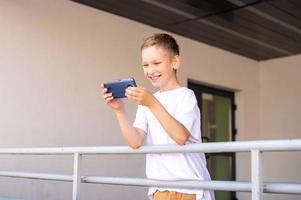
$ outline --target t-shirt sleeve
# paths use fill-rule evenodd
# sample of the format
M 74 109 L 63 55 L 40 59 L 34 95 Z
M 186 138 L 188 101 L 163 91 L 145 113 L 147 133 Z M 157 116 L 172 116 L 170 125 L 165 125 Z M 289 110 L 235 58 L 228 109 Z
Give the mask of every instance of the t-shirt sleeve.
M 138 105 L 137 112 L 136 111 L 136 116 L 135 120 L 133 124 L 133 127 L 141 129 L 146 133 L 148 132 L 147 129 L 148 131 L 148 126 L 147 119 L 145 111 L 145 108 L 142 106 Z
M 200 123 L 200 113 L 195 95 L 191 90 L 189 93 L 185 94 L 183 98 L 176 114 L 176 118 L 180 123 L 184 125 L 186 129 L 190 132 L 191 136 L 190 135 L 189 142 L 195 143 L 193 142 L 201 142 Z

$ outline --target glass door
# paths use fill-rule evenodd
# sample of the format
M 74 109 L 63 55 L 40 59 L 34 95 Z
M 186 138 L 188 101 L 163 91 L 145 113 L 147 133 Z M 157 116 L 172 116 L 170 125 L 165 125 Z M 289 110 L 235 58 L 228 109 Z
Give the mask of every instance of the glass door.
M 234 105 L 234 93 L 232 92 L 222 90 L 201 85 L 195 83 L 189 82 L 188 87 L 194 91 L 197 98 L 201 114 L 201 130 L 202 134 L 203 142 L 214 142 L 233 141 L 235 140 L 234 113 L 235 106 Z M 213 180 L 235 180 L 235 153 L 215 153 L 213 154 L 206 154 L 207 162 L 207 166 Z M 219 191 L 215 191 L 216 200 L 235 200 L 235 192 Z

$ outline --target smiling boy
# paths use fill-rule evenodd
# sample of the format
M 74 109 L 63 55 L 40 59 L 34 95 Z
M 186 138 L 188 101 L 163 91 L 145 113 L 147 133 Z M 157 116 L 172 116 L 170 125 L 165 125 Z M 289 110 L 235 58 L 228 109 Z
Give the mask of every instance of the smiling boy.
M 158 91 L 154 94 L 150 93 L 145 87 L 129 87 L 126 91 L 126 96 L 131 100 L 135 101 L 138 105 L 135 121 L 132 126 L 127 116 L 122 100 L 113 98 L 112 94 L 107 92 L 107 89 L 102 86 L 103 94 L 106 103 L 113 108 L 118 120 L 123 136 L 130 147 L 134 148 L 138 148 L 143 145 L 183 145 L 193 143 L 201 143 L 200 122 L 200 113 L 195 96 L 192 90 L 181 86 L 177 79 L 177 71 L 180 66 L 180 60 L 179 47 L 175 39 L 171 35 L 159 33 L 145 39 L 141 47 L 143 71 L 145 76 Z M 210 180 L 210 176 L 206 167 L 206 160 L 203 153 L 159 153 L 159 154 L 146 154 L 146 176 L 151 179 L 174 181 L 179 180 Z M 212 191 L 200 189 L 184 189 L 170 188 L 150 187 L 148 194 L 151 199 L 158 200 L 214 200 L 214 196 Z

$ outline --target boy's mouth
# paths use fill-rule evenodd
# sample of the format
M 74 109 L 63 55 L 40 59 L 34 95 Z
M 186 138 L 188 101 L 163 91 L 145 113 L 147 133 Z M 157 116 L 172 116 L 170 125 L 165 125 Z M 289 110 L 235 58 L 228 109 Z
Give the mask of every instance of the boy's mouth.
M 148 76 L 149 78 L 150 79 L 154 81 L 161 77 L 161 75 L 156 75 L 154 76 Z

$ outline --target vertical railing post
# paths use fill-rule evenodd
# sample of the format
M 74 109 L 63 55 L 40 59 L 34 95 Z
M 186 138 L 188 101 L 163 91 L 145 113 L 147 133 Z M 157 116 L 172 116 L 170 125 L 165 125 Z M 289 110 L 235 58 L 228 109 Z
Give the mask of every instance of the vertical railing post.
M 262 152 L 257 149 L 252 149 L 251 152 L 251 174 L 252 192 L 252 200 L 262 200 L 263 192 L 263 185 L 262 166 Z
M 73 175 L 73 189 L 72 200 L 79 200 L 80 198 L 80 193 L 81 175 L 81 161 L 82 155 L 78 153 L 74 153 L 74 158 Z

